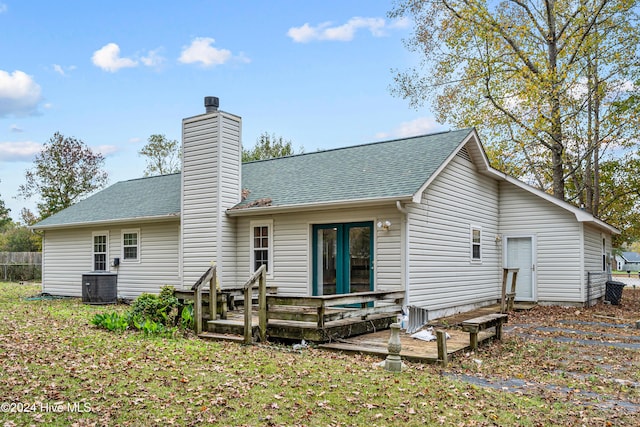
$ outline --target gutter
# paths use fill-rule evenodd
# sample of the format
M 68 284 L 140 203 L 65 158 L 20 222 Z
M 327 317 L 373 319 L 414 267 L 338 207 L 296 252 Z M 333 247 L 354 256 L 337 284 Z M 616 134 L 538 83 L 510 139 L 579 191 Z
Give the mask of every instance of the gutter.
M 315 202 L 299 204 L 268 206 L 247 208 L 227 209 L 226 214 L 231 217 L 235 217 L 295 212 L 340 209 L 354 207 L 358 207 L 371 206 L 388 203 L 398 202 L 398 200 L 410 201 L 413 195 L 407 195 L 405 196 L 394 196 L 378 198 L 355 199 L 329 202 L 324 203 L 320 202 Z
M 134 223 L 143 222 L 157 222 L 174 219 L 180 219 L 180 212 L 161 216 L 153 216 L 139 217 L 116 219 L 112 219 L 88 222 L 77 222 L 61 224 L 55 224 L 39 226 L 36 224 L 28 228 L 32 230 L 44 230 L 68 228 L 87 227 L 100 226 L 105 225 L 127 223 L 136 222 Z
M 400 200 L 396 200 L 396 207 L 399 212 L 403 214 L 404 239 L 404 243 L 401 256 L 403 257 L 404 273 L 403 275 L 405 292 L 405 296 L 403 306 L 405 309 L 410 305 L 410 278 L 409 247 L 409 212 L 402 204 Z

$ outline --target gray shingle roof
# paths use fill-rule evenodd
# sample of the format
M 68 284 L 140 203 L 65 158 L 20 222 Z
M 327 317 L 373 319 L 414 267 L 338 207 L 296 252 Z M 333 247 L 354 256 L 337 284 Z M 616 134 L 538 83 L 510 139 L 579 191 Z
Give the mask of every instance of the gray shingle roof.
M 322 203 L 373 198 L 395 197 L 413 195 L 443 163 L 470 133 L 470 129 L 461 130 L 316 152 L 269 160 L 252 162 L 243 164 L 242 175 L 242 188 L 251 191 L 243 205 L 262 198 L 270 198 L 273 206 L 283 206 L 312 203 Z
M 34 228 L 73 224 L 98 222 L 173 215 L 178 215 L 180 211 L 180 202 L 181 174 L 174 174 L 142 178 L 119 182 L 81 201 L 70 207 L 51 216 L 36 224 Z
M 244 163 L 242 170 L 242 188 L 250 191 L 249 196 L 239 207 L 263 198 L 271 198 L 271 206 L 286 206 L 411 196 L 428 180 L 473 130 L 460 130 L 297 155 L 276 159 Z M 180 214 L 181 174 L 172 174 L 119 182 L 36 224 L 34 228 L 59 226 L 172 215 Z
M 640 263 L 640 254 L 636 252 L 623 252 L 622 254 L 624 258 L 627 262 Z

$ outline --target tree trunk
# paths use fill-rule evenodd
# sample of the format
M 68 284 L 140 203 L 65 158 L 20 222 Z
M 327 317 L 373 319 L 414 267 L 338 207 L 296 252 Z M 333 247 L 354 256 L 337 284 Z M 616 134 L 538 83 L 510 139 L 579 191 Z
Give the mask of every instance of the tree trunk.
M 546 8 L 548 32 L 547 39 L 550 80 L 551 130 L 550 135 L 551 139 L 552 165 L 553 195 L 557 198 L 564 200 L 564 166 L 563 159 L 564 147 L 563 142 L 561 110 L 559 77 L 557 69 L 558 42 L 557 37 L 555 9 L 555 0 L 545 0 Z

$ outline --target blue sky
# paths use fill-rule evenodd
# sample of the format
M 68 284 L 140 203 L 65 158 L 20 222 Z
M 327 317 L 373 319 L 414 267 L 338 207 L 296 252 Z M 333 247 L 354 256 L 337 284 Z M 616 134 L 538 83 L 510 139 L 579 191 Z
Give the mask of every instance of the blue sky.
M 386 15 L 394 2 L 374 0 L 342 1 L 230 1 L 196 0 L 174 1 L 0 0 L 0 195 L 16 220 L 22 207 L 34 209 L 35 200 L 15 199 L 18 186 L 24 182 L 24 171 L 31 166 L 34 154 L 56 132 L 77 138 L 106 156 L 105 167 L 110 176 L 109 184 L 141 176 L 146 163 L 137 153 L 151 134 L 160 133 L 179 141 L 181 120 L 204 112 L 203 96 L 219 96 L 220 109 L 243 117 L 243 146 L 252 147 L 260 134 L 266 131 L 291 140 L 296 148 L 303 147 L 306 152 L 444 130 L 427 110 L 413 110 L 406 101 L 390 95 L 394 68 L 404 70 L 418 61 L 401 42 L 411 34 L 411 23 L 391 20 Z

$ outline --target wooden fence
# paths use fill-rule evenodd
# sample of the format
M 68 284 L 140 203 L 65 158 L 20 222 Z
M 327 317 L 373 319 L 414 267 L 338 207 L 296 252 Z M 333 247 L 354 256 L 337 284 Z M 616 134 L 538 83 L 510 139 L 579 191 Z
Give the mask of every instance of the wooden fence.
M 0 278 L 5 281 L 41 280 L 42 268 L 42 252 L 0 252 Z

